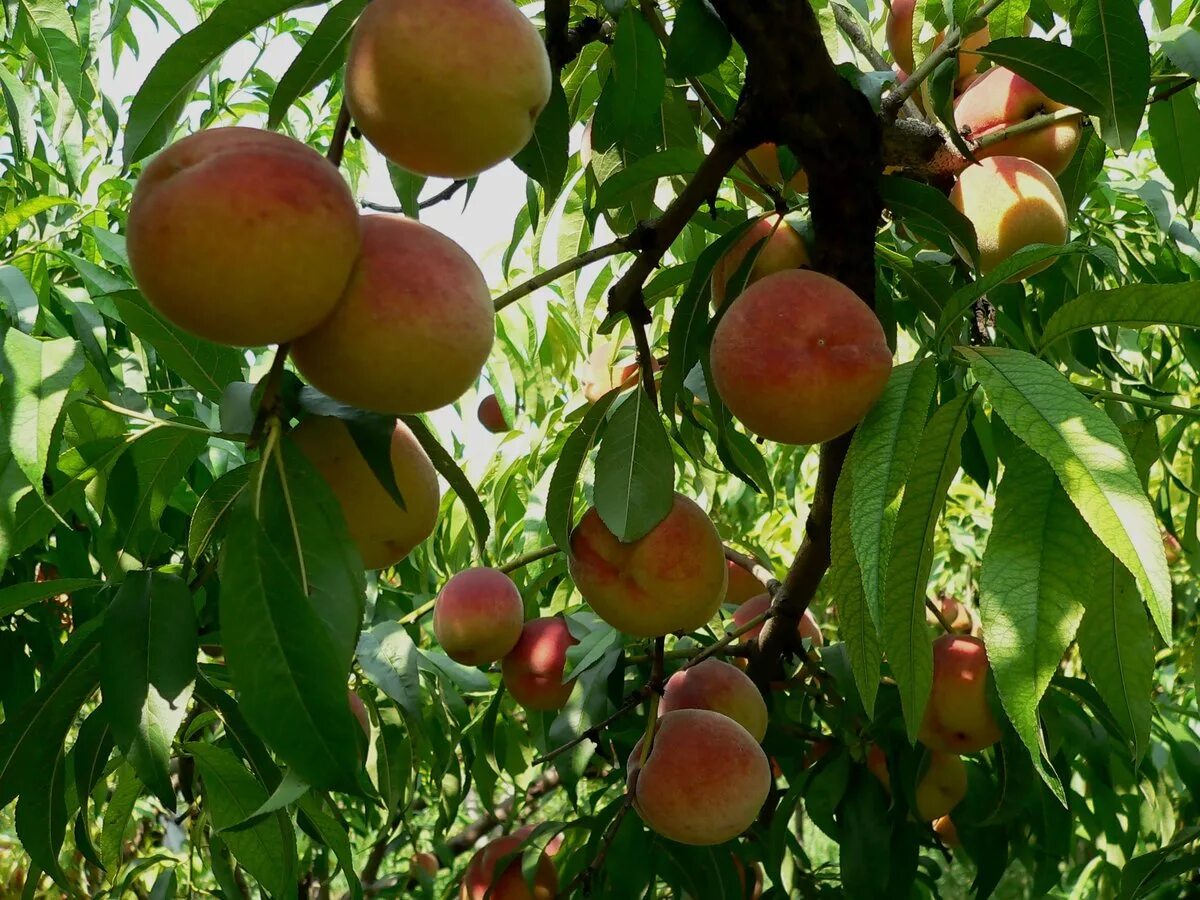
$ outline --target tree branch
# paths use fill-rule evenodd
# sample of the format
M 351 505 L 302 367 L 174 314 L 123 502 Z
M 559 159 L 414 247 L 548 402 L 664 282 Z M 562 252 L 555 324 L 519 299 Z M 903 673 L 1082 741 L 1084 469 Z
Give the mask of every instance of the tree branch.
M 726 545 L 723 549 L 725 558 L 748 572 L 762 584 L 767 592 L 773 595 L 778 588 L 780 583 L 771 570 L 765 565 L 751 556 L 742 553 Z
M 334 127 L 329 148 L 325 157 L 335 166 L 340 166 L 344 155 L 345 143 L 350 129 L 350 110 L 343 99 Z
M 643 236 L 641 229 L 637 229 L 629 235 L 592 249 L 542 272 L 496 298 L 494 302 L 494 309 L 498 312 L 535 291 L 552 283 L 558 279 L 587 265 L 621 253 L 636 249 L 641 243 Z
M 1178 93 L 1189 88 L 1194 87 L 1197 83 L 1197 78 L 1193 77 L 1189 77 L 1151 96 L 1150 102 L 1154 103 L 1166 100 Z

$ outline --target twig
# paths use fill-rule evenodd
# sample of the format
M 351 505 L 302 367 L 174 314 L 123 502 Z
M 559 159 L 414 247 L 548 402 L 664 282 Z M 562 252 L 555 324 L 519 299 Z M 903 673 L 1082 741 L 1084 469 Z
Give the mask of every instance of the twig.
M 767 592 L 773 595 L 778 588 L 780 583 L 773 573 L 769 568 L 754 558 L 726 545 L 723 549 L 725 558 L 747 571 L 763 585 Z
M 1174 405 L 1164 401 L 1159 401 L 1147 398 L 1141 398 L 1079 384 L 1073 384 L 1077 389 L 1095 399 L 1106 400 L 1157 410 L 1171 414 L 1194 418 L 1200 418 L 1200 408 L 1191 408 Z
M 536 778 L 525 791 L 513 795 L 503 801 L 493 810 L 486 811 L 460 832 L 447 840 L 444 845 L 451 854 L 457 856 L 473 848 L 478 841 L 499 824 L 506 822 L 516 814 L 519 797 L 522 805 L 527 804 L 539 799 L 559 785 L 560 781 L 557 771 L 551 770 Z
M 1178 93 L 1196 85 L 1197 81 L 1197 77 L 1190 77 L 1159 92 L 1152 95 L 1150 99 L 1151 104 L 1168 99 Z
M 209 437 L 221 437 L 236 441 L 237 437 L 175 420 L 161 418 L 149 413 L 145 413 L 123 407 L 99 397 L 88 398 L 92 403 L 117 414 L 139 421 L 150 423 L 152 428 L 157 427 L 167 427 L 199 433 Z
M 735 630 L 728 633 L 712 644 L 704 648 L 698 653 L 691 657 L 685 665 L 681 667 L 680 671 L 686 670 L 721 652 L 733 642 L 747 633 L 769 621 L 775 615 L 774 606 L 753 618 Z
M 549 545 L 520 555 L 497 568 L 507 574 L 532 563 L 553 556 L 561 551 L 556 545 Z
M 1040 130 L 1057 122 L 1082 117 L 1083 113 L 1079 109 L 1068 108 L 1038 115 L 982 136 L 972 142 L 973 149 L 984 149 L 1015 136 Z
M 345 143 L 350 129 L 350 112 L 347 104 L 343 100 L 335 123 L 330 145 L 325 156 L 334 166 L 340 166 L 344 155 Z
M 464 186 L 468 184 L 468 180 L 460 179 L 452 182 L 436 194 L 429 198 L 418 203 L 418 210 L 424 210 L 451 198 Z M 364 199 L 360 201 L 360 206 L 374 211 L 396 214 L 405 214 L 403 206 L 384 204 Z
M 891 71 L 894 67 L 885 60 L 863 32 L 854 16 L 841 3 L 831 3 L 836 23 L 853 47 L 878 71 Z M 910 117 L 916 119 L 923 119 L 923 116 L 911 97 L 905 100 L 904 108 Z
M 947 620 L 942 612 L 934 602 L 927 598 L 925 600 L 926 608 L 933 614 L 943 629 L 945 633 L 952 633 L 953 629 L 952 624 Z
M 640 230 L 636 230 L 629 235 L 592 249 L 542 272 L 503 294 L 494 301 L 494 307 L 497 312 L 537 290 L 550 284 L 560 278 L 589 264 L 636 248 L 640 241 Z
M 435 598 L 428 601 L 410 612 L 398 620 L 398 624 L 403 626 L 417 621 L 433 610 L 437 599 Z
M 652 692 L 648 683 L 628 696 L 622 704 L 612 713 L 604 719 L 590 727 L 569 741 L 534 759 L 532 765 L 543 765 L 565 752 L 577 746 L 586 740 L 596 740 L 602 732 L 616 721 L 635 709 Z
M 657 388 L 654 375 L 655 360 L 649 341 L 646 323 L 630 318 L 631 326 L 637 350 L 637 360 L 641 375 L 642 386 L 650 400 L 652 406 L 658 407 Z
M 595 876 L 601 869 L 622 822 L 631 807 L 633 800 L 632 795 L 627 793 L 623 798 L 604 836 L 595 856 L 590 864 L 576 875 L 563 892 L 564 897 L 572 897 L 576 890 L 582 890 L 582 896 L 590 896 L 590 888 Z

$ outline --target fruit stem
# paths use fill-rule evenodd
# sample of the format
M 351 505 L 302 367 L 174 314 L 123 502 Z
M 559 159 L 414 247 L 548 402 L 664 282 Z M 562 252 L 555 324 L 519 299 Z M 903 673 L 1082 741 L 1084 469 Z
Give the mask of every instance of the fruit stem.
M 284 368 L 290 348 L 290 343 L 283 343 L 277 346 L 276 354 L 266 378 L 263 391 L 253 427 L 247 443 L 247 448 L 252 449 L 258 446 L 267 423 L 270 418 L 277 415 L 277 401 Z
M 350 113 L 346 103 L 343 99 L 334 127 L 326 157 L 334 166 L 340 166 L 344 154 L 345 144 L 350 126 Z
M 973 142 L 973 149 L 983 149 L 1001 142 L 1011 137 L 1040 130 L 1057 122 L 1080 117 L 1084 114 L 1079 109 L 1067 108 L 1048 113 L 1043 113 L 985 135 Z

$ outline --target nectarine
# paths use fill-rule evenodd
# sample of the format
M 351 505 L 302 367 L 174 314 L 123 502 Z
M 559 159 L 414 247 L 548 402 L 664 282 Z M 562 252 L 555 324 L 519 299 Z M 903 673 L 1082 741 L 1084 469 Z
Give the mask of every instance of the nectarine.
M 345 290 L 329 317 L 292 344 L 292 357 L 298 369 L 318 389 L 351 406 L 387 413 L 417 413 L 432 410 L 454 401 L 476 381 L 486 361 L 494 340 L 494 312 L 485 278 L 469 255 L 455 242 L 419 222 L 392 215 L 371 215 L 362 219 L 362 253 Z
M 733 614 L 732 621 L 735 629 L 740 629 L 768 610 L 771 604 L 771 598 L 767 593 L 761 593 L 742 604 Z M 797 626 L 797 635 L 800 640 L 809 639 L 815 647 L 823 646 L 823 635 L 811 609 L 806 608 Z M 740 642 L 745 643 L 756 639 L 761 632 L 764 622 L 741 635 Z
M 304 420 L 291 434 L 293 441 L 325 479 L 339 503 L 351 537 L 357 545 L 365 566 L 370 569 L 382 568 L 400 561 L 431 534 L 436 523 L 440 496 L 437 475 L 429 458 L 409 428 L 397 421 L 391 444 L 391 458 L 395 482 L 405 503 L 403 510 L 384 487 L 361 454 L 345 424 L 336 418 L 315 416 Z
M 475 854 L 465 871 L 460 891 L 460 900 L 547 900 L 553 900 L 558 891 L 557 872 L 553 862 L 544 852 L 538 859 L 532 893 L 523 876 L 521 855 L 515 855 L 497 874 L 496 869 L 502 858 L 521 850 L 533 829 L 531 825 L 491 842 Z
M 1001 732 L 989 706 L 986 695 L 987 678 L 990 668 L 983 640 L 970 636 L 944 635 L 933 641 L 933 683 L 931 693 L 918 734 L 919 740 L 932 750 L 960 754 L 980 751 L 1000 741 Z
M 419 174 L 462 179 L 472 177 L 519 152 L 531 138 L 537 118 L 550 98 L 551 70 L 543 40 L 528 18 L 509 0 L 373 0 L 362 13 L 351 39 L 346 71 L 346 99 L 354 121 L 368 141 L 393 163 Z
M 478 666 L 499 660 L 513 649 L 521 636 L 524 620 L 522 597 L 515 584 L 505 573 L 489 568 L 475 568 L 458 572 L 447 581 L 435 601 L 433 620 L 434 633 L 443 650 L 453 659 L 465 665 Z
M 966 796 L 968 776 L 966 766 L 957 754 L 932 751 L 928 757 L 915 789 L 915 812 L 922 821 L 931 821 L 947 814 Z
M 127 245 L 130 263 L 137 285 L 151 305 L 174 324 L 206 340 L 237 346 L 255 346 L 289 341 L 313 329 L 329 314 L 350 277 L 360 246 L 359 214 L 352 194 L 336 168 L 310 147 L 281 134 L 250 128 L 231 127 L 203 131 L 182 139 L 161 152 L 143 170 L 134 192 L 128 218 Z
M 771 785 L 771 770 L 767 757 L 752 735 L 731 718 L 709 710 L 683 709 L 668 713 L 659 720 L 645 765 L 641 765 L 641 740 L 636 744 L 627 764 L 629 787 L 637 812 L 653 831 L 679 843 L 702 846 L 719 844 L 738 836 L 751 826 L 766 799 Z
M 980 255 L 980 269 L 985 275 L 1018 250 L 1035 243 L 1064 244 L 1068 236 L 1067 213 L 1062 193 L 1055 179 L 1045 168 L 1030 160 L 1011 156 L 992 156 L 984 159 L 961 173 L 950 194 L 950 201 L 974 224 Z M 1046 260 L 1014 275 L 1009 281 L 1014 282 L 1040 271 L 1052 264 L 1053 260 Z
M 764 699 L 754 684 L 741 669 L 715 658 L 708 658 L 690 668 L 675 672 L 668 680 L 659 707 L 660 716 L 678 709 L 708 709 L 725 715 L 742 725 L 757 741 L 762 741 L 768 726 L 768 712 Z
M 781 216 L 774 214 L 760 219 L 725 252 L 714 266 L 711 279 L 711 302 L 716 309 L 728 302 L 727 290 L 729 282 L 736 274 L 750 252 L 757 247 L 757 254 L 746 278 L 745 288 L 771 273 L 807 266 L 810 260 L 804 240 Z
M 622 632 L 639 637 L 658 637 L 670 632 L 695 630 L 708 622 L 723 602 L 726 590 L 727 572 L 722 543 L 715 527 L 703 510 L 689 499 L 676 493 L 669 514 L 646 535 L 632 542 L 623 543 L 609 530 L 594 507 L 587 512 L 572 532 L 568 557 L 569 571 L 582 596 L 602 619 Z
M 554 711 L 562 708 L 568 700 L 575 684 L 574 679 L 563 684 L 563 678 L 568 647 L 579 642 L 571 635 L 565 620 L 560 617 L 537 618 L 526 623 L 515 646 L 502 660 L 502 678 L 507 689 L 517 702 L 529 710 Z
M 715 387 L 732 414 L 754 434 L 780 443 L 807 444 L 825 442 L 853 428 L 876 402 L 891 373 L 892 356 L 881 325 L 870 308 L 842 283 L 814 271 L 796 270 L 773 273 L 754 283 L 733 302 L 715 330 L 711 348 L 711 367 Z

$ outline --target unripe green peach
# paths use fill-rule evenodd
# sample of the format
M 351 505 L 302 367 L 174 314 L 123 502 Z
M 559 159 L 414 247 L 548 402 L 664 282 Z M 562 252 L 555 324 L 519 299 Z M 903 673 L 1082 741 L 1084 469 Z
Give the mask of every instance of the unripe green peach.
M 515 584 L 505 573 L 490 568 L 475 568 L 458 572 L 447 581 L 435 601 L 433 623 L 434 634 L 447 655 L 465 665 L 476 666 L 498 661 L 513 649 L 521 636 L 524 620 L 522 597 Z

